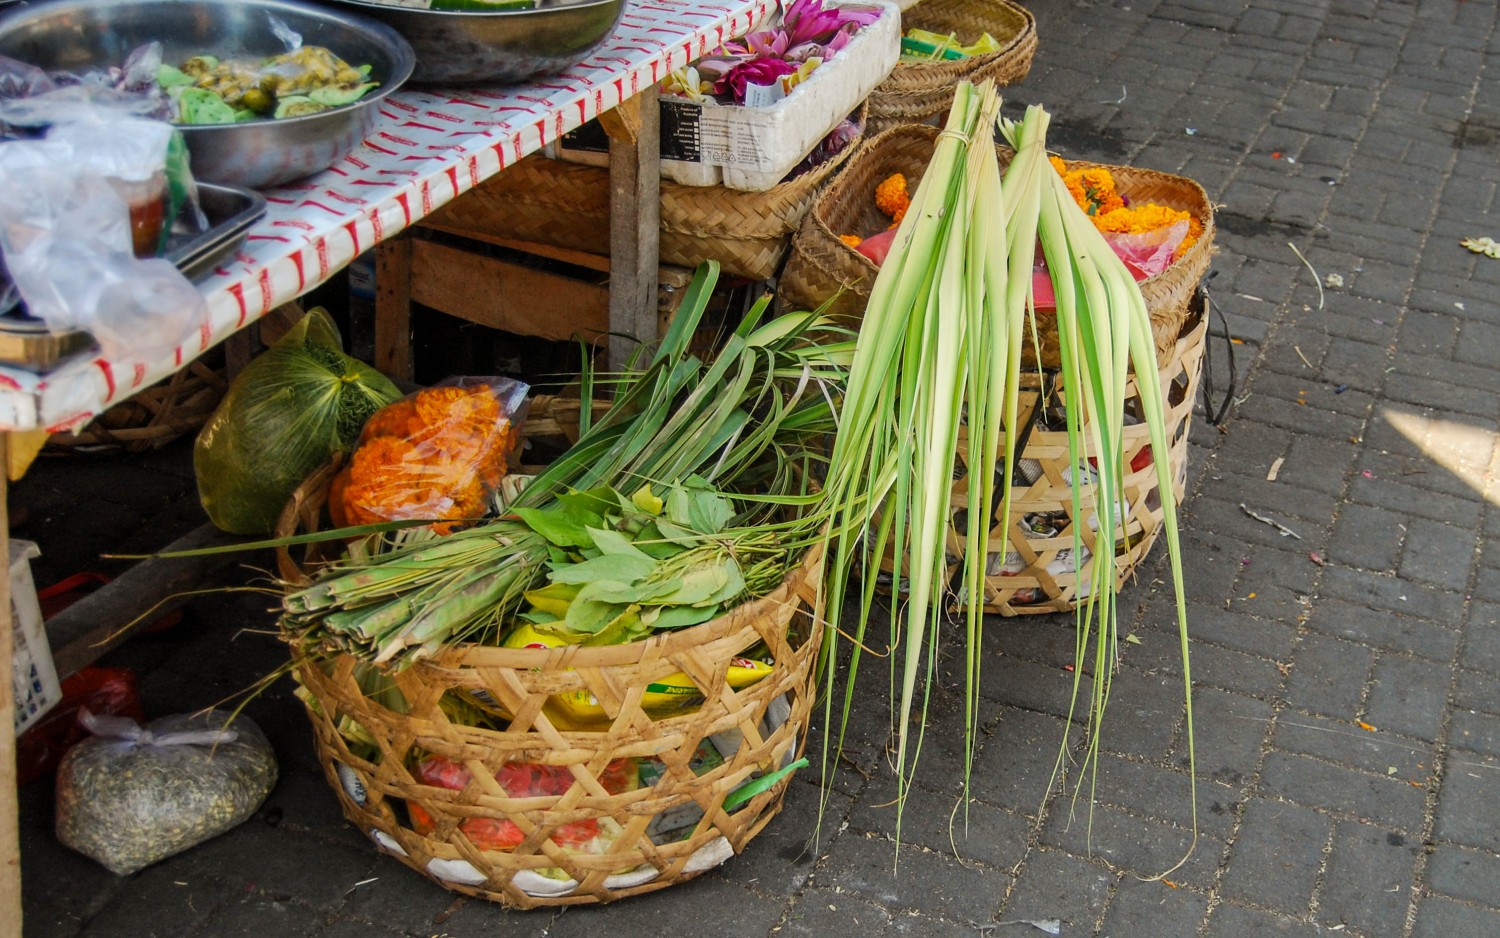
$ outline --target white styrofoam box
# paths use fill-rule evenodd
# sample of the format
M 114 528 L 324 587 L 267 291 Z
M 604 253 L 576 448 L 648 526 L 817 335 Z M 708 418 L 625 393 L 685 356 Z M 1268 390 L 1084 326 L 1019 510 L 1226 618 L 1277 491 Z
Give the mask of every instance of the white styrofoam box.
M 765 107 L 705 104 L 673 96 L 662 96 L 662 178 L 686 185 L 721 185 L 742 191 L 765 191 L 777 185 L 829 132 L 848 116 L 893 69 L 900 55 L 901 18 L 899 6 L 887 0 L 865 0 L 845 5 L 880 9 L 879 19 L 857 31 L 845 48 L 823 63 L 781 100 Z M 609 162 L 602 134 L 575 132 L 544 151 L 554 157 L 603 167 Z
M 12 663 L 12 683 L 15 705 L 14 733 L 19 734 L 40 719 L 47 711 L 61 700 L 61 690 L 53 662 L 28 561 L 40 555 L 37 544 L 22 540 L 11 540 L 9 544 L 11 617 L 14 640 Z

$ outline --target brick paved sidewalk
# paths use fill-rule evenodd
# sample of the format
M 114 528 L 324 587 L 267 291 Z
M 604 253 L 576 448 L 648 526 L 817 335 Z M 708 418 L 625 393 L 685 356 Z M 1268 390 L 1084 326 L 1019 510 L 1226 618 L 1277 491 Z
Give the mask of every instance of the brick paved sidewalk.
M 1491 936 L 1500 934 L 1500 636 L 1500 400 L 1500 262 L 1461 249 L 1462 237 L 1500 235 L 1500 43 L 1495 2 L 1129 2 L 1036 4 L 1041 42 L 1032 76 L 1008 97 L 1054 111 L 1052 145 L 1068 156 L 1150 167 L 1198 179 L 1220 207 L 1214 294 L 1233 327 L 1242 380 L 1222 432 L 1197 421 L 1185 525 L 1193 633 L 1199 838 L 1191 858 L 1163 882 L 1142 878 L 1172 866 L 1190 843 L 1190 807 L 1176 642 L 1159 553 L 1125 596 L 1132 635 L 1115 691 L 1094 808 L 1046 787 L 1065 727 L 1073 640 L 1067 616 L 994 621 L 987 637 L 982 736 L 966 833 L 949 834 L 961 756 L 949 744 L 962 720 L 957 680 L 936 692 L 928 747 L 908 809 L 898 874 L 878 706 L 866 705 L 813 852 L 803 848 L 817 821 L 819 793 L 808 772 L 792 784 L 785 811 L 743 855 L 691 883 L 604 909 L 517 913 L 451 895 L 381 855 L 343 820 L 313 761 L 307 722 L 284 680 L 248 707 L 276 744 L 284 776 L 261 814 L 230 834 L 122 880 L 54 843 L 46 783 L 22 790 L 27 937 L 500 935 L 1031 936 L 1056 922 L 1062 936 Z M 186 445 L 144 459 L 46 462 L 17 488 L 13 502 L 28 515 L 16 534 L 41 541 L 40 581 L 70 573 L 102 551 L 155 546 L 166 529 L 197 524 Z M 132 642 L 112 658 L 142 671 L 145 703 L 153 714 L 193 709 L 227 696 L 283 663 L 264 596 L 242 593 L 199 600 L 176 632 Z M 1247 515 L 1242 505 L 1297 532 L 1295 539 Z

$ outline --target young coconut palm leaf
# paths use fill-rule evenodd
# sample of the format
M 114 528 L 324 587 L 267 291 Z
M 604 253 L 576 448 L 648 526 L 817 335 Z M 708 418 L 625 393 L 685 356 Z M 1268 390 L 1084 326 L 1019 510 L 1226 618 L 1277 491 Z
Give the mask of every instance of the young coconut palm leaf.
M 893 670 L 898 801 L 906 795 L 920 748 L 926 696 L 935 669 L 947 566 L 944 534 L 951 521 L 951 488 L 961 421 L 966 427 L 970 519 L 960 582 L 966 598 L 966 748 L 971 762 L 977 718 L 987 526 L 979 520 L 998 497 L 1002 517 L 1009 518 L 1016 439 L 1005 428 L 1018 426 L 1019 377 L 1026 320 L 1037 335 L 1029 287 L 1038 237 L 1055 282 L 1071 466 L 1075 555 L 1082 556 L 1082 522 L 1097 526 L 1094 582 L 1078 610 L 1079 647 L 1075 683 L 1088 663 L 1095 677 L 1088 703 L 1090 763 L 1094 762 L 1116 654 L 1117 615 L 1112 554 L 1124 528 L 1122 440 L 1128 375 L 1134 365 L 1152 438 L 1186 659 L 1181 567 L 1164 413 L 1148 314 L 1135 280 L 1072 200 L 1045 156 L 1046 111 L 1029 107 L 1023 121 L 1000 124 L 1015 154 L 1002 180 L 992 136 L 1000 104 L 992 85 L 958 87 L 948 121 L 872 289 L 829 464 L 826 490 L 837 520 L 829 534 L 829 618 L 838 622 L 852 572 L 860 571 L 865 582 L 852 639 L 837 742 L 824 750 L 836 760 L 847 723 L 874 593 L 874 564 L 889 551 L 908 575 L 906 603 L 892 611 Z M 829 668 L 825 734 L 832 733 L 834 676 Z M 925 699 L 914 739 L 910 736 L 918 689 Z M 835 660 L 838 632 L 830 631 L 824 660 Z M 994 466 L 1007 467 L 995 492 Z

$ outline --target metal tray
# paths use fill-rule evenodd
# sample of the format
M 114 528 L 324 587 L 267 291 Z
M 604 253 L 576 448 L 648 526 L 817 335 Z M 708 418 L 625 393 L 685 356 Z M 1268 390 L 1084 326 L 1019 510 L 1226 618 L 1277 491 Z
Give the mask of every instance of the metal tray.
M 196 282 L 209 274 L 241 246 L 249 229 L 266 214 L 266 202 L 258 192 L 238 187 L 199 183 L 199 204 L 210 226 L 202 233 L 192 233 L 179 223 L 170 234 L 165 257 L 189 279 Z M 44 322 L 18 309 L 0 316 L 0 365 L 44 373 L 77 356 L 97 352 L 97 345 L 87 333 L 75 331 L 56 333 L 49 330 Z

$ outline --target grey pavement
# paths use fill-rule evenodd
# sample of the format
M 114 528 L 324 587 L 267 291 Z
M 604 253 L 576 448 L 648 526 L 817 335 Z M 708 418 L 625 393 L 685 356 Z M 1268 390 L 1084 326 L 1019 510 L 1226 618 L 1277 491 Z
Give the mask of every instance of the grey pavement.
M 262 811 L 233 832 L 123 880 L 56 844 L 50 832 L 51 790 L 45 781 L 22 790 L 26 935 L 50 936 L 552 936 L 1018 936 L 1177 936 L 1500 936 L 1500 478 L 1500 262 L 1462 249 L 1461 238 L 1500 235 L 1500 38 L 1495 0 L 1262 0 L 1035 4 L 1041 42 L 1031 77 L 1008 93 L 1012 105 L 1039 101 L 1054 111 L 1052 145 L 1068 156 L 1150 167 L 1198 179 L 1219 206 L 1213 293 L 1231 323 L 1242 377 L 1220 428 L 1196 416 L 1185 519 L 1195 691 L 1198 838 L 1188 862 L 1159 880 L 1190 845 L 1192 816 L 1177 648 L 1161 549 L 1125 593 L 1124 647 L 1092 807 L 1048 783 L 1066 725 L 1073 622 L 1066 616 L 992 620 L 987 635 L 981 738 L 966 825 L 949 830 L 961 757 L 951 746 L 929 745 L 907 808 L 898 867 L 883 742 L 882 681 L 870 681 L 850 760 L 829 796 L 815 850 L 804 848 L 820 816 L 813 774 L 792 783 L 785 810 L 741 856 L 691 882 L 604 908 L 516 912 L 449 893 L 378 852 L 344 821 L 315 764 L 307 721 L 284 679 L 248 705 L 277 746 L 283 777 Z M 147 457 L 45 461 L 14 490 L 19 535 L 41 541 L 40 582 L 98 563 L 99 552 L 150 548 L 198 521 L 186 443 Z M 272 597 L 247 591 L 198 599 L 177 631 L 132 641 L 108 660 L 139 669 L 145 705 L 153 715 L 197 708 L 236 693 L 286 660 L 270 629 Z M 945 675 L 934 696 L 929 737 L 951 738 L 963 722 L 958 679 Z M 1241 504 L 1297 533 L 1296 539 L 1248 515 Z M 1213 363 L 1223 389 L 1225 344 L 1215 344 Z

